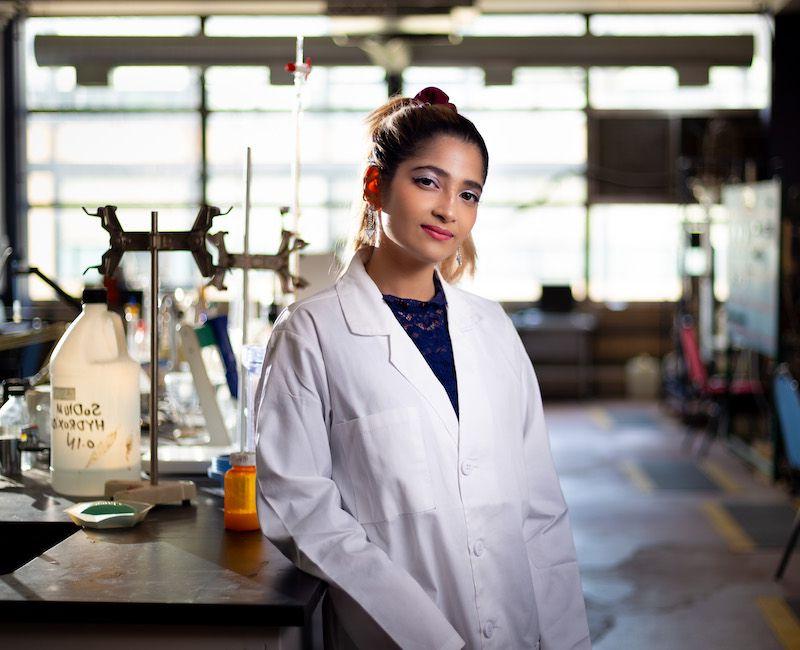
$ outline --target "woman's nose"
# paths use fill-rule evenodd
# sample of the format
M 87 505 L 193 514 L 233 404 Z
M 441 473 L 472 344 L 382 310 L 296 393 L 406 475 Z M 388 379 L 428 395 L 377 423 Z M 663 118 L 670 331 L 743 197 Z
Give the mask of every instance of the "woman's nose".
M 455 218 L 455 202 L 453 198 L 443 196 L 439 203 L 435 206 L 434 215 L 445 221 L 453 221 Z

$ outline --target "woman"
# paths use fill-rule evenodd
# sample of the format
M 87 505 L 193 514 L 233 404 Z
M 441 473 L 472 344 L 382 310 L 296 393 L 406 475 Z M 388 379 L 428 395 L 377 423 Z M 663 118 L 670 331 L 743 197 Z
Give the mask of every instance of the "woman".
M 394 98 L 370 115 L 371 152 L 364 178 L 364 202 L 352 260 L 334 287 L 291 305 L 278 319 L 268 346 L 257 413 L 259 518 L 265 535 L 301 569 L 329 583 L 323 607 L 326 647 L 450 649 L 467 648 L 540 648 L 559 649 L 591 647 L 579 575 L 566 507 L 551 458 L 537 378 L 515 329 L 499 304 L 456 288 L 452 283 L 474 266 L 475 248 L 470 236 L 488 167 L 488 153 L 481 135 L 440 90 L 427 88 L 412 99 Z

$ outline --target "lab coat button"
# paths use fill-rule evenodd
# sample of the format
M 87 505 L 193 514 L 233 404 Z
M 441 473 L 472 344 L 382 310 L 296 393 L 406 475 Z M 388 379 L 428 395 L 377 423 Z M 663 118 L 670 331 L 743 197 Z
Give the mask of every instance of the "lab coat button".
M 461 470 L 462 474 L 467 475 L 468 475 L 472 472 L 474 465 L 468 461 L 464 461 L 461 465 Z
M 490 621 L 484 625 L 483 632 L 484 635 L 487 639 L 492 637 L 494 631 L 494 627 L 493 623 Z
M 479 540 L 474 544 L 473 549 L 473 551 L 476 556 L 480 556 L 483 554 L 485 547 L 483 541 Z

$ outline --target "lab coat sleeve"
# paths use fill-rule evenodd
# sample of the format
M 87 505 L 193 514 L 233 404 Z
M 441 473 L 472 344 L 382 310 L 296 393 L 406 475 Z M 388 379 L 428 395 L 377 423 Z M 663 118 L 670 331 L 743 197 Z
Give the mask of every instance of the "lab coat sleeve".
M 319 346 L 313 335 L 302 335 L 283 329 L 275 329 L 270 341 L 262 373 L 256 410 L 257 441 L 258 511 L 262 531 L 298 568 L 319 578 L 335 588 L 339 602 L 346 602 L 351 611 L 341 622 L 346 632 L 359 647 L 376 648 L 460 649 L 464 641 L 429 596 L 407 571 L 392 561 L 382 549 L 368 540 L 363 526 L 342 507 L 340 491 L 331 477 L 332 465 L 327 422 L 327 382 Z
M 542 650 L 582 650 L 591 648 L 586 612 L 575 548 L 567 508 L 553 461 L 538 382 L 533 366 L 516 330 L 509 319 L 520 367 L 524 414 L 523 446 L 527 483 L 527 506 L 523 527 L 538 609 Z

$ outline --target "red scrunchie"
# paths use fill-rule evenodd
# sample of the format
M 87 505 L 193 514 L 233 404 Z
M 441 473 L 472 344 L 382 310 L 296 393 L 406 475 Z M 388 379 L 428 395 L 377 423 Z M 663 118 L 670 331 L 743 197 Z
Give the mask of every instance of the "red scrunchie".
M 441 105 L 445 105 L 455 112 L 458 112 L 455 105 L 449 102 L 449 96 L 440 89 L 436 87 L 426 87 L 415 95 L 414 99 L 424 104 Z

